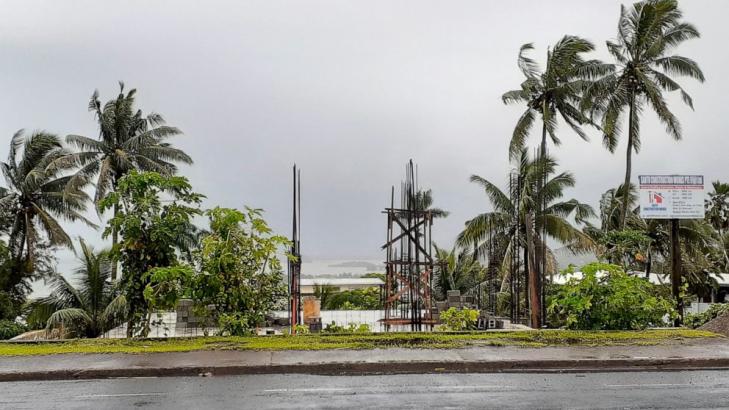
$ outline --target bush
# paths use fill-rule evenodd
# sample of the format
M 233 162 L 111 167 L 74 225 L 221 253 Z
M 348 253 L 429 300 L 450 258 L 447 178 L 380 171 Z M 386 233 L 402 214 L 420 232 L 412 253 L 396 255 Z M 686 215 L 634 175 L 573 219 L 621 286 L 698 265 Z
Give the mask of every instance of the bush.
M 382 302 L 380 296 L 380 290 L 376 287 L 357 289 L 338 292 L 334 292 L 326 298 L 327 300 L 322 302 L 322 309 L 335 310 L 377 310 L 382 309 Z
M 4 291 L 0 291 L 0 320 L 11 320 L 16 318 L 20 313 L 17 307 L 18 304 L 16 300 L 13 299 L 9 293 Z
M 476 329 L 479 314 L 478 310 L 463 308 L 465 309 L 459 309 L 452 307 L 440 314 L 440 318 L 443 323 L 440 328 L 441 330 L 452 331 L 463 331 Z
M 692 328 L 697 328 L 705 324 L 711 320 L 729 311 L 729 303 L 727 304 L 721 303 L 723 304 L 713 304 L 704 312 L 696 314 L 690 313 L 686 313 L 684 320 L 684 326 Z
M 323 330 L 323 333 L 371 333 L 371 328 L 369 324 L 363 324 L 351 323 L 347 326 L 337 325 L 335 321 L 333 321 L 329 324 L 327 324 Z
M 0 340 L 6 340 L 10 339 L 27 331 L 26 326 L 11 320 L 0 320 Z
M 619 266 L 601 263 L 592 263 L 581 267 L 582 279 L 572 278 L 563 286 L 557 289 L 548 306 L 548 312 L 555 321 L 552 325 L 563 326 L 569 329 L 588 330 L 637 330 L 652 326 L 662 326 L 664 316 L 675 317 L 672 300 L 662 296 L 659 287 L 650 283 L 647 279 L 626 274 Z M 571 268 L 564 273 L 574 273 Z
M 244 336 L 253 334 L 254 328 L 252 324 L 258 322 L 258 318 L 252 318 L 249 314 L 236 312 L 234 313 L 221 313 L 218 319 L 219 333 L 224 336 Z

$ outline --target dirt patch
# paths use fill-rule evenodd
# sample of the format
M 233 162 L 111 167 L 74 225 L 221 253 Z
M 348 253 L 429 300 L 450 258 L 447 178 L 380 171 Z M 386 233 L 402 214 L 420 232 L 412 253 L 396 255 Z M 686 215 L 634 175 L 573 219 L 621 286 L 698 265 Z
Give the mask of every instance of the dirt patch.
M 697 329 L 704 330 L 709 331 L 723 335 L 729 337 L 729 312 L 725 312 L 725 313 L 711 320 Z

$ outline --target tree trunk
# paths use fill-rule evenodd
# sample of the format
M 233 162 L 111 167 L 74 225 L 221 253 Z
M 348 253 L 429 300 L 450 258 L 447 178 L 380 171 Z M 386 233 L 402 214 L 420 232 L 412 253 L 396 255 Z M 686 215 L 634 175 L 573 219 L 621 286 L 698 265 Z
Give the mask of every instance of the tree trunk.
M 645 271 L 645 276 L 647 280 L 648 278 L 649 280 L 651 271 L 652 265 L 652 252 L 650 246 L 649 246 L 647 250 L 647 257 Z
M 116 257 L 113 257 L 111 261 L 111 281 L 113 282 L 117 280 L 118 265 L 118 261 Z M 112 250 L 117 245 L 118 241 L 118 232 L 115 226 L 112 229 Z M 118 188 L 118 182 L 117 173 L 115 170 L 112 180 L 112 187 L 114 192 L 116 192 Z M 116 218 L 119 210 L 118 204 L 114 204 L 113 211 L 113 218 Z
M 111 280 L 112 282 L 116 281 L 117 277 L 118 262 L 116 258 L 114 257 L 111 262 L 112 263 L 111 268 Z M 112 248 L 113 250 L 118 242 L 118 232 L 116 227 L 112 227 Z M 118 211 L 118 205 L 114 203 L 113 212 L 113 218 L 116 218 Z
M 628 140 L 626 156 L 626 170 L 623 188 L 623 202 L 621 212 L 621 216 L 620 225 L 621 229 L 625 229 L 629 202 L 630 200 L 630 186 L 632 166 L 632 158 L 633 146 L 635 138 L 633 125 L 635 113 L 635 97 L 633 93 L 631 93 L 629 106 L 628 135 Z
M 527 265 L 529 276 L 529 291 L 530 313 L 530 324 L 532 328 L 539 329 L 541 328 L 541 307 L 538 283 L 538 273 L 536 267 L 536 254 L 533 231 L 534 227 L 532 215 L 531 213 L 527 213 L 525 217 L 527 249 L 528 252 Z
M 683 301 L 680 294 L 682 281 L 681 262 L 681 254 L 679 236 L 679 219 L 671 219 L 671 280 L 672 294 L 676 303 L 676 307 L 678 315 L 674 323 L 674 326 L 681 326 L 683 319 Z

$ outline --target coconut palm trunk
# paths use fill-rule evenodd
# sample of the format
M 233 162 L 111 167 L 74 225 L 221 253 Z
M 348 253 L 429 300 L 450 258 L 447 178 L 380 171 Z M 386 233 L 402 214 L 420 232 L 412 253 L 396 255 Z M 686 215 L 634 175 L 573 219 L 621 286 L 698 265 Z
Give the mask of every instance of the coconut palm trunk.
M 528 283 L 529 293 L 530 315 L 530 325 L 532 328 L 541 329 L 541 314 L 538 271 L 536 261 L 536 252 L 534 238 L 534 223 L 532 213 L 528 212 L 525 217 L 527 248 L 526 266 L 528 270 Z
M 111 262 L 111 272 L 110 277 L 112 282 L 116 281 L 117 279 L 118 265 L 118 261 L 116 257 L 112 257 Z M 113 227 L 112 232 L 112 249 L 116 249 L 116 246 L 118 242 L 118 232 L 116 227 Z M 119 208 L 116 203 L 113 208 L 113 217 L 116 218 L 118 213 Z
M 635 94 L 631 92 L 630 98 L 628 126 L 629 126 L 626 156 L 626 170 L 623 188 L 623 202 L 621 210 L 621 216 L 620 223 L 621 229 L 625 229 L 629 202 L 629 195 L 632 167 L 632 154 L 634 146 L 636 127 L 634 126 L 635 114 Z

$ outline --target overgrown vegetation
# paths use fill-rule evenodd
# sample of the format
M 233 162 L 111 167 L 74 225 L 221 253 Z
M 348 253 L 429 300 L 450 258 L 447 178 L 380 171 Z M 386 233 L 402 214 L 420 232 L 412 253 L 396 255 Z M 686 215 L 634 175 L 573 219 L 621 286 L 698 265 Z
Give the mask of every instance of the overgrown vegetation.
M 322 309 L 335 310 L 375 310 L 382 309 L 382 302 L 379 287 L 370 287 L 366 288 L 341 291 L 334 291 L 322 301 Z
M 698 314 L 690 313 L 686 314 L 684 321 L 684 326 L 691 328 L 697 328 L 702 326 L 717 317 L 729 312 L 729 303 L 724 304 L 714 304 L 709 307 L 706 311 Z
M 5 340 L 10 339 L 26 331 L 27 327 L 26 326 L 11 320 L 0 319 L 0 340 Z
M 681 343 L 682 341 L 718 337 L 714 333 L 694 330 L 651 330 L 631 332 L 575 331 L 547 330 L 542 331 L 490 332 L 472 332 L 450 333 L 445 332 L 423 333 L 411 333 L 311 334 L 295 336 L 267 336 L 219 337 L 153 340 L 121 339 L 81 339 L 58 343 L 40 343 L 36 344 L 0 343 L 0 356 L 17 355 L 36 355 L 70 353 L 136 353 L 173 352 L 203 350 L 308 350 L 398 348 L 461 348 L 475 346 L 517 346 L 532 347 L 555 346 L 621 346 Z
M 555 326 L 563 326 L 569 329 L 611 330 L 644 329 L 651 326 L 664 326 L 664 318 L 672 318 L 674 314 L 673 304 L 671 300 L 661 295 L 658 287 L 650 283 L 647 279 L 626 274 L 619 266 L 601 263 L 592 263 L 580 268 L 581 278 L 573 277 L 564 285 L 557 288 L 548 308 L 548 312 L 555 318 Z M 575 269 L 569 268 L 564 274 L 573 274 Z

